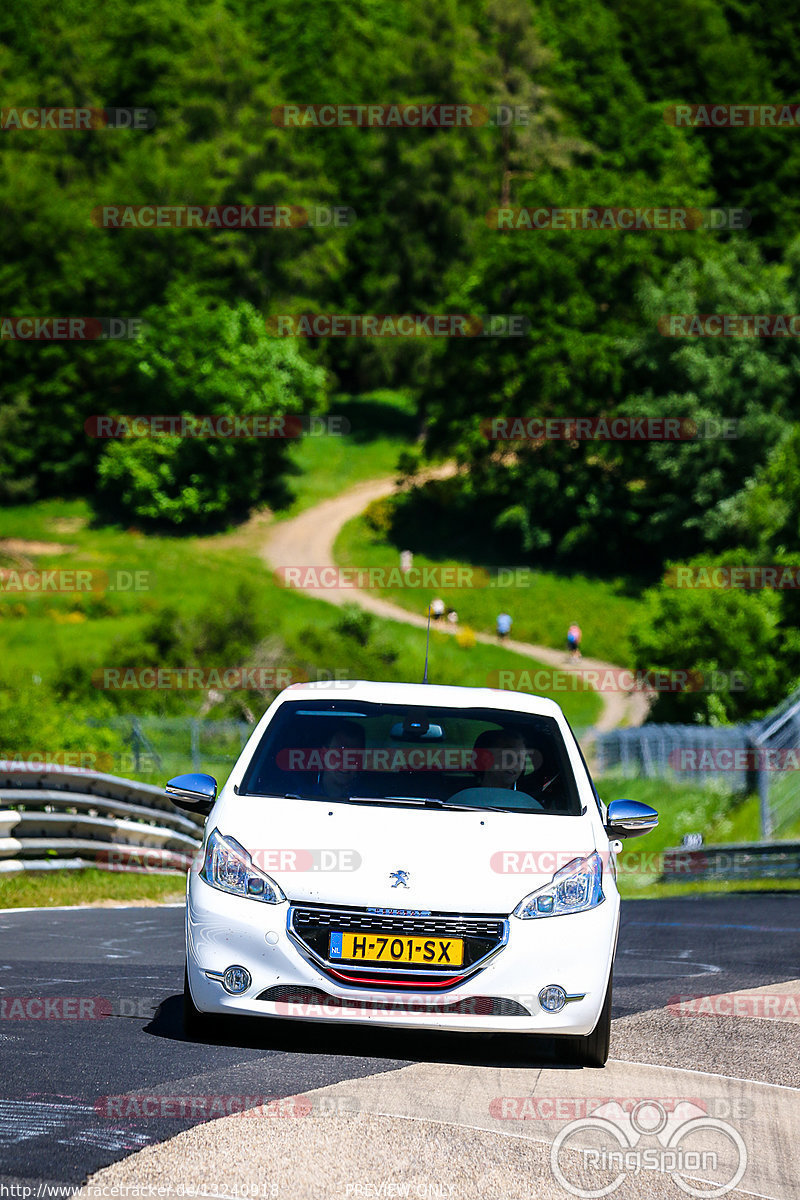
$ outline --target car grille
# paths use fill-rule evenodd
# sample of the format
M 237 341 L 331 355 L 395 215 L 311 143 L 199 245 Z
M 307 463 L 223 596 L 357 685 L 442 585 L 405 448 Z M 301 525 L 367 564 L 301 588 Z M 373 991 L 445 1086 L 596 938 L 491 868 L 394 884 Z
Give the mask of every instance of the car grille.
M 345 1009 L 378 1010 L 386 1012 L 416 1012 L 440 1015 L 452 1014 L 498 1016 L 530 1016 L 529 1011 L 516 1001 L 510 999 L 484 996 L 468 997 L 450 1004 L 442 1003 L 427 1005 L 411 1002 L 379 1002 L 346 999 L 329 995 L 319 989 L 278 984 L 261 993 L 256 999 L 276 1003 L 316 1005 Z
M 351 930 L 417 936 L 462 938 L 464 942 L 464 962 L 457 972 L 461 976 L 505 941 L 507 926 L 505 919 L 488 916 L 473 917 L 449 913 L 431 913 L 423 916 L 407 914 L 382 914 L 360 909 L 335 909 L 322 906 L 302 905 L 293 908 L 290 915 L 290 927 L 297 938 L 320 959 L 327 960 L 330 932 Z M 438 974 L 454 972 L 452 966 L 420 969 L 401 964 L 357 964 L 336 962 L 336 968 L 389 976 L 394 971 L 433 978 Z

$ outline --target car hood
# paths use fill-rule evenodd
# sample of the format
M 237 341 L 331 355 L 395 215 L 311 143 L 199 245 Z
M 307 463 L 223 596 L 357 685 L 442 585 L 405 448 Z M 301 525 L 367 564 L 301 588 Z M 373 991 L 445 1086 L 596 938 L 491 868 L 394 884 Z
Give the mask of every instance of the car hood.
M 524 896 L 551 880 L 553 873 L 571 859 L 588 855 L 596 846 L 589 817 L 426 809 L 253 797 L 230 796 L 219 803 L 208 825 L 239 841 L 291 900 L 355 906 L 483 913 L 510 913 Z M 408 873 L 404 882 L 397 876 L 396 872 Z

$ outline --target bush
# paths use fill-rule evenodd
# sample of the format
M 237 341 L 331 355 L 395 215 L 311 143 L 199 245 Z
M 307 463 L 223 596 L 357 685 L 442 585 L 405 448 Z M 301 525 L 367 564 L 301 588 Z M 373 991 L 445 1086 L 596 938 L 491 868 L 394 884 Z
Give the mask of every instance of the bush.
M 797 603 L 790 594 L 767 589 L 747 590 L 740 587 L 676 586 L 677 579 L 703 580 L 702 570 L 748 565 L 748 555 L 742 550 L 719 556 L 699 556 L 684 564 L 669 564 L 665 581 L 645 593 L 642 612 L 631 633 L 635 668 L 647 671 L 695 672 L 693 690 L 659 692 L 650 713 L 650 720 L 715 724 L 748 720 L 762 715 L 780 701 L 795 684 L 800 670 L 800 641 L 790 609 Z M 690 577 L 675 574 L 681 568 L 693 571 Z
M 155 413 L 170 415 L 229 416 L 258 414 L 274 418 L 305 413 L 321 406 L 324 373 L 306 361 L 292 342 L 267 338 L 263 321 L 251 305 L 241 302 L 234 308 L 215 306 L 192 289 L 149 315 L 147 341 L 127 343 L 123 352 L 129 357 L 122 387 L 125 408 L 120 415 Z M 103 514 L 125 522 L 134 518 L 144 526 L 165 525 L 186 530 L 219 525 L 246 514 L 253 505 L 268 501 L 275 503 L 285 500 L 282 478 L 287 470 L 287 438 L 195 438 L 161 434 L 154 438 L 131 438 L 108 442 L 98 465 L 98 507 Z

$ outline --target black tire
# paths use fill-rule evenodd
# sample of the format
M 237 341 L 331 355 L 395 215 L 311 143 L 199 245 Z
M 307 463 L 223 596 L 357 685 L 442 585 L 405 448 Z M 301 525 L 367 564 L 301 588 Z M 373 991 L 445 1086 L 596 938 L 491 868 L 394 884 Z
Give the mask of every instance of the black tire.
M 188 970 L 185 966 L 183 1002 L 183 1030 L 186 1038 L 193 1041 L 211 1041 L 219 1031 L 220 1017 L 204 1013 L 197 1009 L 193 1001 L 190 991 L 188 977 Z
M 612 968 L 602 1009 L 596 1027 L 590 1035 L 569 1038 L 568 1054 L 570 1061 L 578 1065 L 597 1068 L 604 1067 L 609 1056 L 613 982 L 613 968 Z

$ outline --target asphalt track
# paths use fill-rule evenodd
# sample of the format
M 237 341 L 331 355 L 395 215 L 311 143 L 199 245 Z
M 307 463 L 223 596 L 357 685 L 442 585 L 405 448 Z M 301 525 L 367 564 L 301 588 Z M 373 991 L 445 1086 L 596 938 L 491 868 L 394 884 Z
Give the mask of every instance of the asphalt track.
M 509 1037 L 481 1038 L 286 1022 L 245 1022 L 232 1027 L 223 1045 L 203 1045 L 184 1040 L 180 1016 L 183 962 L 181 907 L 48 909 L 0 913 L 0 1197 L 52 1196 L 45 1184 L 78 1187 L 98 1170 L 117 1163 L 99 1179 L 163 1179 L 173 1146 L 184 1164 L 187 1184 L 211 1164 L 217 1195 L 236 1195 L 235 1172 L 246 1144 L 253 1168 L 260 1140 L 276 1190 L 264 1196 L 426 1195 L 430 1196 L 550 1196 L 553 1182 L 545 1150 L 564 1121 L 498 1119 L 500 1097 L 705 1097 L 707 1112 L 730 1121 L 747 1145 L 749 1162 L 740 1188 L 727 1195 L 800 1196 L 800 1022 L 760 1015 L 678 1015 L 666 1005 L 677 995 L 715 995 L 759 989 L 800 1000 L 800 895 L 754 894 L 625 903 L 617 962 L 611 1060 L 604 1071 L 565 1069 L 554 1044 Z M 192 1117 L 119 1116 L 103 1097 L 249 1097 L 253 1100 L 310 1094 L 305 1120 L 208 1121 L 204 1099 Z M 392 1159 L 421 1162 L 434 1148 L 430 1128 L 448 1130 L 437 1152 L 455 1157 L 443 1177 L 443 1161 L 427 1165 L 425 1179 L 444 1178 L 439 1191 L 377 1189 L 373 1179 L 394 1180 Z M 332 1180 L 332 1156 L 359 1155 L 361 1182 L 332 1190 L 315 1185 L 302 1190 L 295 1179 L 315 1180 L 312 1149 L 328 1146 L 323 1182 Z M 623 1184 L 613 1195 L 662 1195 L 649 1178 L 632 1191 Z M 474 1157 L 487 1173 L 472 1192 L 465 1174 Z M 93 999 L 83 1019 L 70 1019 L 72 998 Z M 50 1000 L 50 1015 L 31 1019 L 30 999 Z M 383 1175 L 371 1161 L 380 1134 Z M 405 1148 L 404 1139 L 414 1136 L 424 1151 Z

